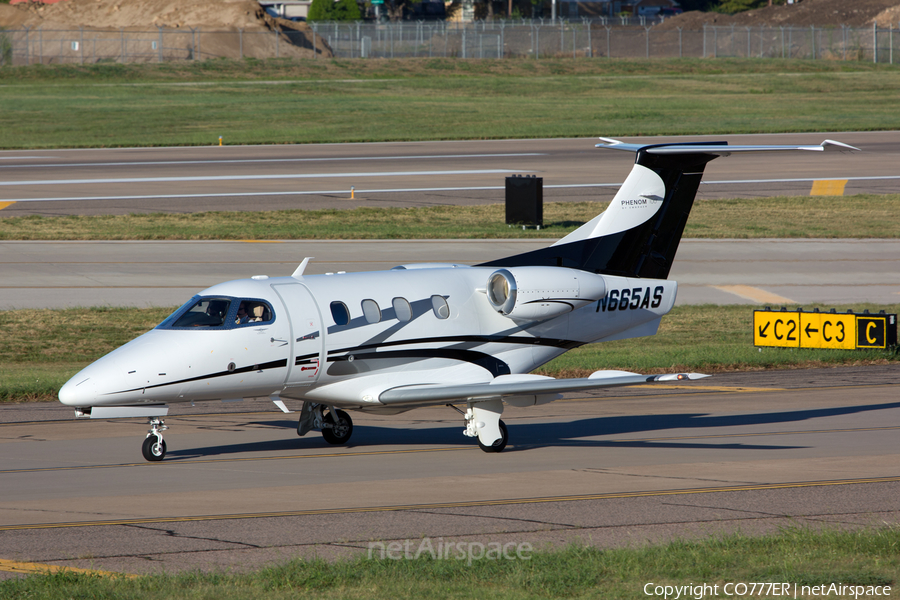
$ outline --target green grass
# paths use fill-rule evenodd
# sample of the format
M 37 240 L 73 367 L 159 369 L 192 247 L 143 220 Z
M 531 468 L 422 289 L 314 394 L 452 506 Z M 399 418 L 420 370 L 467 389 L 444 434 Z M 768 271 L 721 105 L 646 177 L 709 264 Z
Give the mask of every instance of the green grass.
M 539 369 L 538 373 L 559 377 L 580 377 L 599 369 L 618 369 L 649 373 L 680 371 L 714 372 L 771 368 L 803 368 L 840 365 L 878 364 L 900 360 L 897 350 L 798 350 L 754 347 L 752 337 L 752 306 L 677 306 L 663 321 L 656 336 L 589 345 L 572 350 Z M 81 368 L 153 327 L 173 311 L 174 307 L 153 309 L 111 308 L 46 310 L 29 309 L 0 312 L 0 365 L 0 402 L 53 401 L 60 386 Z M 900 304 L 886 305 L 858 304 L 835 307 L 840 310 L 900 312 Z
M 752 314 L 755 306 L 676 306 L 662 321 L 658 333 L 654 336 L 593 344 L 574 349 L 548 363 L 536 372 L 557 377 L 583 377 L 598 369 L 618 369 L 648 373 L 683 371 L 717 372 L 739 370 L 775 369 L 883 363 L 900 360 L 897 350 L 843 350 L 759 348 L 753 346 Z M 884 310 L 890 314 L 897 314 L 900 304 L 879 306 L 868 303 L 835 307 L 842 312 L 851 309 L 855 312 Z M 829 310 L 832 306 L 818 305 L 805 305 L 803 310 Z
M 892 593 L 900 580 L 900 527 L 855 531 L 791 529 L 757 538 L 736 534 L 696 541 L 676 541 L 666 544 L 624 549 L 601 549 L 576 544 L 560 550 L 537 550 L 529 560 L 475 560 L 470 566 L 463 560 L 437 560 L 427 557 L 411 560 L 377 560 L 364 557 L 334 562 L 294 560 L 246 574 L 192 572 L 178 575 L 156 575 L 133 578 L 113 578 L 67 573 L 33 576 L 0 582 L 0 599 L 66 600 L 76 598 L 130 600 L 255 599 L 422 599 L 562 599 L 613 598 L 620 600 L 647 598 L 642 588 L 649 582 L 659 585 L 719 584 L 719 597 L 724 597 L 722 586 L 730 582 L 784 582 L 805 586 L 837 584 L 871 586 L 892 586 Z
M 539 231 L 505 226 L 504 204 L 411 208 L 374 208 L 173 214 L 158 213 L 122 215 L 43 217 L 35 216 L 0 218 L 0 240 L 173 240 L 244 239 L 429 239 L 560 238 L 598 214 L 606 207 L 602 202 L 551 203 L 544 204 L 544 227 Z M 880 195 L 785 197 L 697 201 L 684 234 L 687 238 L 895 238 L 899 236 L 900 194 Z
M 399 61 L 332 60 L 328 61 L 209 61 L 199 64 L 148 65 L 37 66 L 0 69 L 0 148 L 190 145 L 211 145 L 222 135 L 226 144 L 362 142 L 366 141 L 699 134 L 900 129 L 900 111 L 895 110 L 900 84 L 900 67 L 862 63 L 820 61 L 663 59 L 659 60 L 559 59 L 544 61 L 448 61 L 440 59 L 410 59 Z M 274 86 L 260 79 L 286 82 Z M 206 85 L 181 85 L 200 81 Z

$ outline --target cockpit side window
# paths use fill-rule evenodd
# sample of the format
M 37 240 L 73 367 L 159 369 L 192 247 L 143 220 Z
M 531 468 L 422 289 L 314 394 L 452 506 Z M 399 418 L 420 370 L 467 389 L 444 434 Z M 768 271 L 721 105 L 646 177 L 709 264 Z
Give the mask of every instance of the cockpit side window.
M 274 315 L 272 310 L 268 303 L 258 300 L 246 299 L 239 302 L 234 322 L 235 325 L 268 323 L 274 320 Z
M 200 298 L 170 326 L 176 328 L 183 328 L 198 327 L 207 328 L 222 327 L 229 312 L 232 300 L 227 298 Z

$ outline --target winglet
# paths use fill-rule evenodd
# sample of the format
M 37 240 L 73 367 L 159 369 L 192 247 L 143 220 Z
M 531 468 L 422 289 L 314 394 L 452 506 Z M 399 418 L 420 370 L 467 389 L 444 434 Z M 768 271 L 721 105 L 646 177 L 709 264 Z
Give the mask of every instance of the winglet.
M 838 151 L 841 152 L 850 152 L 861 151 L 858 148 L 839 142 L 832 140 L 825 139 L 821 144 L 823 151 L 830 152 Z
M 292 275 L 293 278 L 301 278 L 308 264 L 312 257 L 305 257 L 297 268 Z

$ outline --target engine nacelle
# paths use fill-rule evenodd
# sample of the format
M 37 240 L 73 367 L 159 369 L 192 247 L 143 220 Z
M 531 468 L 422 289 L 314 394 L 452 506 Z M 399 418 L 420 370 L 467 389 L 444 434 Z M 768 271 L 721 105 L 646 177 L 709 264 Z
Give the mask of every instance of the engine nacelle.
M 602 276 L 572 269 L 560 267 L 515 267 L 508 269 L 500 269 L 492 273 L 488 278 L 486 292 L 491 306 L 500 313 L 515 320 L 541 320 L 559 316 L 604 297 L 606 293 L 606 283 Z

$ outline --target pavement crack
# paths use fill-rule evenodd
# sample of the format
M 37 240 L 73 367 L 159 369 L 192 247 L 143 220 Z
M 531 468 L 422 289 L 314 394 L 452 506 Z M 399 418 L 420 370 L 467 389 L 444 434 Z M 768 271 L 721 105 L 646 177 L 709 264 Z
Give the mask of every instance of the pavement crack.
M 443 516 L 452 516 L 470 518 L 478 518 L 495 520 L 519 522 L 524 523 L 529 523 L 554 527 L 570 529 L 575 529 L 581 527 L 577 525 L 564 523 L 555 523 L 547 521 L 532 519 L 487 515 L 460 514 L 459 513 L 420 509 L 411 511 L 410 512 L 421 514 L 431 514 Z
M 262 548 L 262 546 L 245 542 L 226 540 L 214 537 L 192 536 L 179 533 L 172 529 L 162 528 L 133 524 L 125 524 L 122 526 L 126 527 L 163 533 L 168 537 L 183 539 L 191 539 L 201 541 L 214 542 L 239 546 L 257 549 Z
M 574 472 L 582 472 L 599 474 L 616 475 L 630 477 L 652 479 L 681 480 L 717 483 L 722 483 L 732 485 L 752 485 L 758 482 L 715 479 L 696 477 L 682 477 L 670 475 L 658 475 L 631 473 L 599 468 L 585 468 L 583 469 L 575 469 Z
M 674 506 L 705 509 L 716 510 L 759 515 L 764 517 L 785 518 L 795 518 L 803 515 L 792 515 L 781 513 L 771 513 L 757 510 L 733 508 L 717 506 L 671 502 L 661 502 L 662 505 L 667 506 Z

